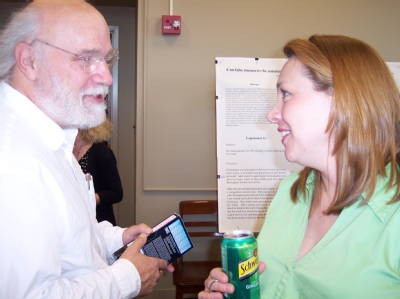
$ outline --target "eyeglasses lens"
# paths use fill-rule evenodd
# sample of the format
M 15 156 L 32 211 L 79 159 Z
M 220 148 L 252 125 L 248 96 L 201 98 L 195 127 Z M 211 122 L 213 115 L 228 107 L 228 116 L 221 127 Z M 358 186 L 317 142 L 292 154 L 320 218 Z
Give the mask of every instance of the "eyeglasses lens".
M 112 68 L 116 63 L 119 58 L 118 53 L 119 55 L 119 53 L 118 49 L 113 48 L 107 55 L 108 56 L 97 58 L 85 58 L 83 61 L 84 65 L 84 69 L 90 73 L 94 71 L 97 67 L 101 61 L 105 60 L 110 71 Z
M 109 68 L 110 70 L 113 67 L 119 58 L 119 53 L 118 49 L 114 48 L 107 54 L 107 56 L 105 58 Z

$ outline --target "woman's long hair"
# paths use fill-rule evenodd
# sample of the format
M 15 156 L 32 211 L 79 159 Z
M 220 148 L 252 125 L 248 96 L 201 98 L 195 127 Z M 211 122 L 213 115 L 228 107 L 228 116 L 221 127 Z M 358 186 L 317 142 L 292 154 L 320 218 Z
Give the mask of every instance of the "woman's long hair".
M 386 189 L 396 187 L 396 193 L 389 203 L 400 201 L 400 178 L 399 171 L 400 154 L 400 96 L 398 88 L 386 63 L 375 49 L 364 42 L 354 38 L 336 35 L 313 35 L 308 40 L 296 39 L 288 42 L 283 49 L 287 57 L 295 56 L 303 64 L 309 79 L 313 82 L 315 90 L 326 92 L 333 96 L 329 121 L 326 129 L 334 139 L 333 154 L 336 158 L 337 168 L 337 183 L 333 202 L 326 214 L 337 214 L 346 207 L 352 205 L 366 191 L 366 195 L 362 204 L 366 204 L 373 194 L 378 176 L 386 176 L 385 166 L 391 162 L 389 182 Z M 312 171 L 316 171 L 316 187 L 313 196 L 319 196 L 321 175 L 317 170 L 306 167 L 301 171 L 298 179 L 291 188 L 291 198 L 295 203 L 301 194 L 306 192 L 306 179 Z

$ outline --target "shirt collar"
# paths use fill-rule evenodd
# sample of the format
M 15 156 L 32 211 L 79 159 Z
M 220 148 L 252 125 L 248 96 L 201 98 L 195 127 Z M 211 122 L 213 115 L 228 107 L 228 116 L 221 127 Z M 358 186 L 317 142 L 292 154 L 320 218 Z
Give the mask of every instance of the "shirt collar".
M 382 176 L 378 176 L 375 188 L 373 194 L 367 204 L 378 218 L 383 222 L 384 222 L 387 213 L 389 208 L 388 202 L 394 195 L 397 188 L 393 188 L 386 190 L 390 175 L 391 167 L 391 163 L 388 163 L 385 168 L 386 172 L 386 177 Z M 309 196 L 311 196 L 314 189 L 315 179 L 316 172 L 313 170 L 308 177 L 306 181 L 306 188 L 308 192 Z M 365 198 L 368 192 L 364 191 L 358 200 L 353 204 L 359 205 Z
M 389 208 L 388 202 L 395 194 L 397 188 L 390 188 L 388 191 L 387 188 L 389 181 L 391 170 L 391 163 L 388 163 L 385 168 L 386 173 L 386 177 L 384 176 L 378 176 L 374 192 L 371 198 L 367 204 L 381 221 L 384 222 L 387 213 Z M 366 196 L 367 192 L 363 192 L 362 197 L 362 201 Z
M 18 114 L 28 122 L 30 126 L 34 128 L 38 132 L 46 146 L 51 150 L 55 151 L 61 147 L 66 140 L 69 144 L 73 135 L 78 133 L 76 129 L 66 130 L 65 131 L 52 120 L 31 101 L 25 96 L 3 81 L 0 81 L 0 102 L 3 102 L 14 110 Z M 72 135 L 67 139 L 67 135 Z

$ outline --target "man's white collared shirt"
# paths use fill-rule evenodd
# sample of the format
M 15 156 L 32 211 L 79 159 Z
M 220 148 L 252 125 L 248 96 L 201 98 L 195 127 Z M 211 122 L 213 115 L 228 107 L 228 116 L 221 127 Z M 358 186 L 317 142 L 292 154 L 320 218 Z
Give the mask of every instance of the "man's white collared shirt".
M 0 81 L 0 254 L 0 299 L 35 298 L 131 298 L 137 295 L 140 290 L 140 278 L 136 269 L 130 261 L 121 259 L 112 264 L 112 253 L 122 246 L 122 228 L 112 226 L 107 222 L 97 223 L 95 216 L 95 202 L 93 190 L 88 191 L 87 183 L 79 165 L 72 154 L 72 149 L 77 132 L 77 129 L 63 130 L 34 105 L 30 100 L 5 83 Z

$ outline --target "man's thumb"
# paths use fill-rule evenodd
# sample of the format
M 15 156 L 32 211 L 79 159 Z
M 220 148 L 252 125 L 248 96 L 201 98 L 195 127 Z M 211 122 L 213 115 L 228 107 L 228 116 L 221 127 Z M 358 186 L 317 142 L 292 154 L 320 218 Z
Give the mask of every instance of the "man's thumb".
M 132 243 L 129 247 L 133 248 L 136 251 L 140 251 L 140 250 L 145 244 L 147 240 L 147 235 L 143 233 L 141 233 Z

